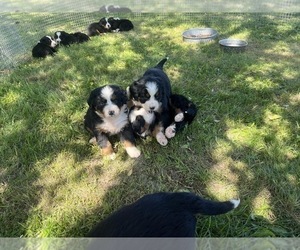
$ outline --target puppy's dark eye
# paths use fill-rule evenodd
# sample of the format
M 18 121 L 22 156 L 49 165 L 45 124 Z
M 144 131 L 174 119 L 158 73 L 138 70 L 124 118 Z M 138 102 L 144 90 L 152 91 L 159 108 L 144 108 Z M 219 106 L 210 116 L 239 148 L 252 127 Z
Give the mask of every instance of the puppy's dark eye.
M 160 94 L 158 92 L 155 94 L 155 98 L 158 99 L 160 98 Z
M 111 96 L 111 101 L 115 101 L 116 100 L 116 96 L 114 95 Z
M 145 95 L 147 97 L 145 98 L 150 98 L 150 95 L 147 91 Z

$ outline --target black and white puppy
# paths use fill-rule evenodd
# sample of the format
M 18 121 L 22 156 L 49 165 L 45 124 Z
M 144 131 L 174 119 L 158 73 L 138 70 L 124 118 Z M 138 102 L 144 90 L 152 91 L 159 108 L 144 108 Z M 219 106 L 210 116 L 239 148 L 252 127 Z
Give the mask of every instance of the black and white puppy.
M 103 155 L 110 155 L 113 159 L 114 153 L 112 145 L 108 138 L 112 135 L 119 135 L 127 153 L 132 158 L 136 158 L 140 156 L 140 150 L 136 146 L 135 138 L 131 127 L 128 121 L 128 112 L 126 91 L 116 85 L 106 85 L 92 90 L 91 92 L 87 102 L 88 102 L 89 107 L 85 116 L 84 121 L 85 128 L 92 133 L 95 138 L 97 143 L 101 149 Z
M 195 104 L 187 98 L 185 96 L 177 94 L 172 94 L 170 97 L 170 103 L 172 114 L 173 114 L 174 120 L 171 125 L 166 128 L 165 132 L 166 138 L 170 138 L 174 137 L 177 132 L 183 129 L 187 125 L 191 124 L 195 117 L 197 113 L 197 108 Z
M 155 112 L 149 112 L 142 107 L 140 106 L 132 106 L 129 111 L 129 116 L 128 114 L 129 121 L 135 134 L 142 138 L 146 138 L 147 136 L 151 135 L 158 121 L 158 119 L 157 119 L 159 115 Z
M 226 213 L 239 206 L 240 200 L 234 199 L 222 202 L 207 200 L 195 194 L 186 192 L 178 192 L 172 193 L 163 192 L 146 195 L 130 205 L 125 206 L 113 213 L 97 225 L 88 233 L 88 237 L 169 237 L 195 237 L 196 225 L 196 214 L 209 215 L 217 215 Z
M 130 8 L 126 7 L 121 7 L 117 5 L 104 5 L 100 7 L 99 11 L 103 13 L 130 13 L 132 12 Z
M 57 44 L 53 37 L 49 36 L 45 36 L 40 39 L 40 41 L 33 47 L 32 52 L 32 56 L 36 58 L 44 58 L 48 56 L 49 55 L 53 56 L 57 51 L 56 48 Z
M 110 18 L 103 17 L 105 18 L 100 19 L 99 24 L 107 30 L 107 32 L 120 32 L 129 31 L 133 29 L 134 27 L 133 23 L 128 19 L 123 19 L 112 17 L 108 17 Z
M 90 39 L 89 36 L 81 32 L 72 33 L 68 33 L 64 31 L 57 31 L 54 33 L 54 37 L 57 43 L 61 45 L 68 46 L 69 46 L 72 44 L 78 43 L 82 43 L 87 41 Z
M 164 146 L 167 145 L 168 141 L 164 133 L 166 128 L 171 124 L 169 99 L 172 94 L 171 89 L 170 81 L 167 75 L 163 70 L 163 65 L 169 58 L 164 58 L 154 67 L 147 70 L 142 77 L 138 80 L 133 82 L 127 89 L 127 93 L 134 106 L 141 107 L 147 112 L 156 112 L 156 118 L 158 121 L 153 130 L 152 135 L 157 139 L 158 143 Z

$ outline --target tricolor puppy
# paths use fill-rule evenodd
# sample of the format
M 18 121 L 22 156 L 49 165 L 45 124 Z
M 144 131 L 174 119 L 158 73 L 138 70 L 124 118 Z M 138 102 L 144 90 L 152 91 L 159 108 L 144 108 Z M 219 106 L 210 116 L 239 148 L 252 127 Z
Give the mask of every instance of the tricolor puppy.
M 56 48 L 57 44 L 55 40 L 50 36 L 45 36 L 40 39 L 40 41 L 33 47 L 32 52 L 32 56 L 36 58 L 44 58 L 49 55 L 53 56 L 57 51 Z
M 145 111 L 150 113 L 155 112 L 157 121 L 157 123 L 154 128 L 152 134 L 161 145 L 167 145 L 168 141 L 164 133 L 166 128 L 171 124 L 170 113 L 169 99 L 171 95 L 171 88 L 170 81 L 167 75 L 163 70 L 163 66 L 167 59 L 168 58 L 164 58 L 154 67 L 147 70 L 142 77 L 138 80 L 133 82 L 127 89 L 127 93 L 133 104 L 135 106 L 143 108 Z
M 177 94 L 172 94 L 170 97 L 170 103 L 171 109 L 174 119 L 174 120 L 171 125 L 166 128 L 165 132 L 166 138 L 170 138 L 174 137 L 177 132 L 183 129 L 187 125 L 191 124 L 195 117 L 197 113 L 197 108 L 195 104 L 191 101 L 186 98 L 185 96 Z
M 94 22 L 96 23 L 91 23 L 88 27 L 88 36 L 96 36 L 101 35 L 105 33 L 110 32 L 110 30 L 105 28 L 106 27 L 104 27 L 98 22 Z
M 88 102 L 89 107 L 85 116 L 84 123 L 86 129 L 91 132 L 102 151 L 102 155 L 109 155 L 113 157 L 114 153 L 112 145 L 108 138 L 112 135 L 119 135 L 120 139 L 123 143 L 126 151 L 131 158 L 137 158 L 140 154 L 140 150 L 136 148 L 135 139 L 132 129 L 128 121 L 128 113 L 126 92 L 118 86 L 114 85 L 106 85 L 95 89 L 91 92 L 87 102 Z
M 54 37 L 57 43 L 61 45 L 68 46 L 69 46 L 72 44 L 85 42 L 89 40 L 89 36 L 81 32 L 72 33 L 68 33 L 64 31 L 57 31 L 54 33 Z
M 226 213 L 238 207 L 240 200 L 234 199 L 222 202 L 208 200 L 191 193 L 184 192 L 170 193 L 163 192 L 146 195 L 130 205 L 125 206 L 113 213 L 97 225 L 88 233 L 87 237 L 175 237 L 195 237 L 197 219 L 196 214 L 209 215 L 217 215 Z M 96 245 L 98 241 L 94 241 Z
M 99 24 L 107 30 L 107 32 L 122 32 L 131 30 L 134 28 L 133 24 L 130 20 L 126 19 L 122 19 L 113 17 L 108 17 L 110 18 L 103 17 L 105 18 L 100 19 Z
M 145 138 L 149 135 L 151 135 L 157 123 L 158 119 L 157 120 L 158 114 L 155 112 L 149 112 L 142 107 L 140 106 L 132 106 L 129 111 L 129 113 L 128 118 L 134 133 L 140 137 Z

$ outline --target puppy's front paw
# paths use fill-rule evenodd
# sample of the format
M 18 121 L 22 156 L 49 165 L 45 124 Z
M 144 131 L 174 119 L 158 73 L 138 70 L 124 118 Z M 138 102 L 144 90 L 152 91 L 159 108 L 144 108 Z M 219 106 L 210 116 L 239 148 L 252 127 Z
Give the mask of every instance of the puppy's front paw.
M 141 152 L 138 148 L 134 147 L 128 147 L 126 148 L 125 148 L 128 155 L 132 158 L 138 158 L 140 156 Z
M 173 138 L 175 136 L 176 132 L 175 128 L 176 126 L 177 125 L 173 124 L 168 127 L 167 128 L 165 131 L 165 134 L 168 139 Z
M 162 132 L 160 132 L 156 135 L 156 139 L 159 144 L 163 146 L 166 146 L 168 142 L 167 138 L 165 136 Z
M 183 120 L 184 118 L 184 114 L 182 113 L 178 113 L 174 118 L 175 122 L 179 122 Z

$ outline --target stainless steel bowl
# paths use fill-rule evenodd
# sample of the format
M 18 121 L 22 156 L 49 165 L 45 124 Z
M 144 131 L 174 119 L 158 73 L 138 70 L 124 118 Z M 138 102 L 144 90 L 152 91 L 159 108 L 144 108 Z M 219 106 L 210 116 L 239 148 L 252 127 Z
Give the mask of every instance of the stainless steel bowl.
M 230 39 L 223 39 L 219 41 L 219 43 L 221 47 L 224 51 L 233 52 L 241 52 L 245 51 L 245 50 L 248 45 L 247 41 L 243 40 L 235 39 L 228 38 Z
M 197 43 L 202 42 L 209 42 L 215 39 L 218 35 L 217 31 L 211 28 L 191 28 L 191 29 L 184 31 L 182 35 L 183 37 L 183 41 L 189 42 L 193 42 Z

